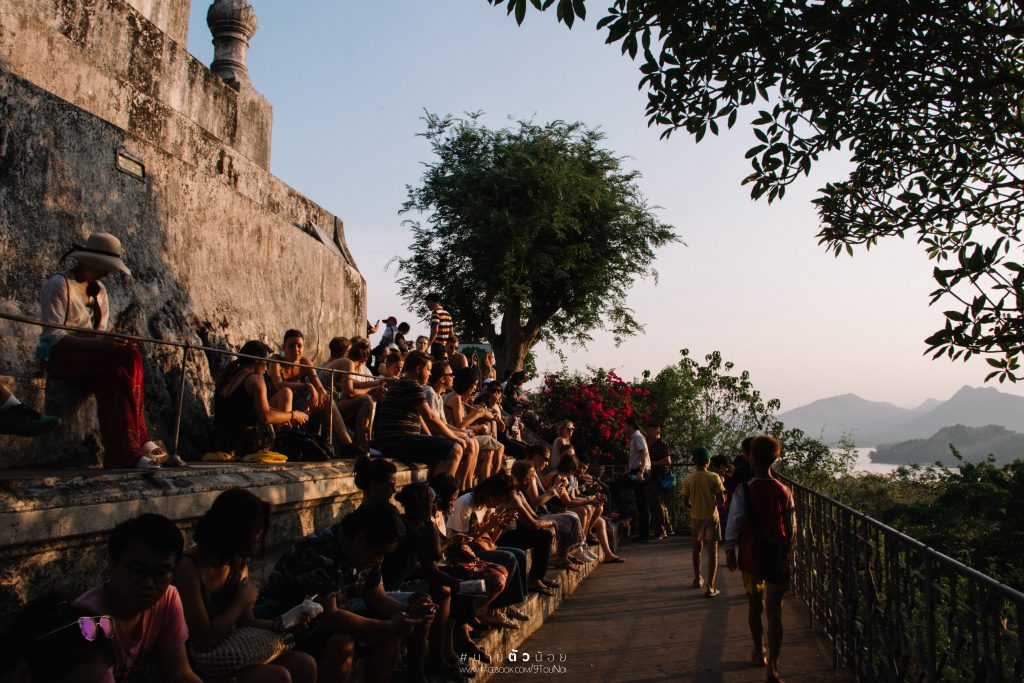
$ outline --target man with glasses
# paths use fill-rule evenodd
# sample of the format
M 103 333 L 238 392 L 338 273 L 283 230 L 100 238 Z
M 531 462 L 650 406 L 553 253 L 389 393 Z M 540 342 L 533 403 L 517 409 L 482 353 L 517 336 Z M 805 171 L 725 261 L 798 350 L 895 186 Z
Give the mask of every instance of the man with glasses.
M 188 632 L 178 591 L 170 584 L 177 562 L 182 558 L 184 539 L 174 523 L 165 517 L 155 514 L 145 514 L 119 524 L 113 531 L 108 542 L 110 568 L 108 581 L 92 588 L 77 598 L 73 604 L 101 615 L 111 615 L 114 619 L 115 663 L 103 683 L 113 683 L 128 680 L 132 671 L 156 669 L 167 683 L 204 683 L 190 668 L 185 648 Z

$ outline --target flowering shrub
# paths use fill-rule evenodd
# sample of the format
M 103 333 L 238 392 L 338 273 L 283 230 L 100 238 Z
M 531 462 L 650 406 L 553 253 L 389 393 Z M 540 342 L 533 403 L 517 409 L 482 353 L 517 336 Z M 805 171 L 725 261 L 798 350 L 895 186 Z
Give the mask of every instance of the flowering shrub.
M 586 455 L 596 464 L 613 465 L 625 465 L 628 457 L 628 447 L 631 430 L 624 421 L 634 416 L 642 424 L 649 424 L 653 419 L 653 412 L 656 408 L 648 389 L 624 381 L 614 373 L 598 369 L 591 375 L 563 372 L 547 376 L 537 402 L 537 408 L 543 422 L 554 426 L 562 420 L 571 420 L 576 428 L 572 441 L 578 455 Z

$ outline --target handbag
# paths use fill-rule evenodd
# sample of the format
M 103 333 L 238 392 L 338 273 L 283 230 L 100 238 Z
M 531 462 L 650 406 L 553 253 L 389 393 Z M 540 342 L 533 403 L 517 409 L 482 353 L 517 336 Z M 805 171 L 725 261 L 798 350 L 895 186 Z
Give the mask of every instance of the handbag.
M 655 474 L 656 482 L 663 492 L 668 493 L 672 493 L 675 489 L 676 479 L 675 474 L 671 471 L 666 472 L 659 472 Z
M 197 650 L 190 642 L 188 648 L 189 657 L 195 672 L 202 676 L 229 676 L 243 667 L 266 664 L 293 647 L 295 638 L 290 634 L 279 634 L 268 629 L 255 627 L 240 627 L 231 632 L 214 648 L 205 652 Z

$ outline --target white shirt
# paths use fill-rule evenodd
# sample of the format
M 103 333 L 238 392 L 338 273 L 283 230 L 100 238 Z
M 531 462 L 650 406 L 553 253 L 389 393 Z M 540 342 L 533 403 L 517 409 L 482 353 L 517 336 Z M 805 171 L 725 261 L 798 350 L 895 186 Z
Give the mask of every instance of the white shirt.
M 41 318 L 43 322 L 104 331 L 108 329 L 109 321 L 109 306 L 105 287 L 102 282 L 95 282 L 100 287 L 95 299 L 100 311 L 99 327 L 94 328 L 92 313 L 81 287 L 71 287 L 69 283 L 75 276 L 69 272 L 62 272 L 51 276 L 44 285 L 40 294 Z M 41 338 L 52 346 L 56 346 L 69 332 L 60 329 L 44 328 Z
M 482 523 L 490 513 L 492 509 L 476 504 L 472 491 L 460 497 L 455 501 L 452 511 L 447 520 L 447 528 L 449 532 L 464 533 L 468 533 L 473 523 Z
M 640 430 L 636 430 L 631 437 L 628 465 L 628 470 L 631 472 L 635 470 L 641 475 L 651 470 L 651 462 L 647 443 L 646 439 Z

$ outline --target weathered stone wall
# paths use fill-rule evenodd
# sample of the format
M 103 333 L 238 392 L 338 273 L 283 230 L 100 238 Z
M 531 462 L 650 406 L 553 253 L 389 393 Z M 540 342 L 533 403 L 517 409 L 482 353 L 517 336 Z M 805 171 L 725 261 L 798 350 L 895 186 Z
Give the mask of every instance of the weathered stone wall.
M 39 285 L 58 268 L 59 255 L 90 232 L 106 229 L 121 238 L 134 277 L 113 276 L 108 281 L 114 330 L 188 343 L 235 348 L 254 337 L 278 344 L 285 328 L 304 329 L 310 356 L 324 357 L 330 337 L 360 333 L 365 318 L 366 286 L 346 246 L 341 221 L 269 174 L 269 109 L 252 89 L 230 89 L 128 5 L 118 0 L 0 0 L 0 310 L 36 318 Z M 0 440 L 0 467 L 25 466 L 42 461 L 60 463 L 60 455 L 85 444 L 85 463 L 97 460 L 90 416 L 80 410 L 67 429 L 43 440 Z M 147 416 L 154 436 L 170 442 L 180 373 L 180 351 L 145 347 Z M 189 369 L 182 435 L 185 455 L 194 455 L 206 449 L 211 377 L 222 364 L 220 358 L 193 355 Z M 14 377 L 20 391 L 40 389 L 26 384 L 38 330 L 0 321 L 0 375 Z M 143 181 L 117 170 L 115 158 L 122 149 L 146 167 Z M 265 152 L 241 131 L 261 129 Z M 314 236 L 313 225 L 326 232 L 328 245 Z M 66 406 L 62 418 L 77 414 Z
M 187 470 L 140 473 L 88 472 L 78 476 L 0 478 L 0 616 L 53 589 L 76 593 L 103 580 L 107 567 L 106 543 L 109 532 L 119 523 L 146 512 L 156 512 L 176 521 L 188 538 L 195 523 L 224 489 L 245 488 L 276 506 L 267 540 L 267 558 L 253 568 L 257 579 L 271 567 L 275 558 L 297 539 L 334 523 L 360 503 L 363 494 L 354 486 L 351 463 L 319 464 L 196 466 Z M 398 486 L 426 479 L 426 468 L 399 465 Z
M 128 0 L 129 4 L 177 43 L 183 47 L 187 46 L 191 0 Z

